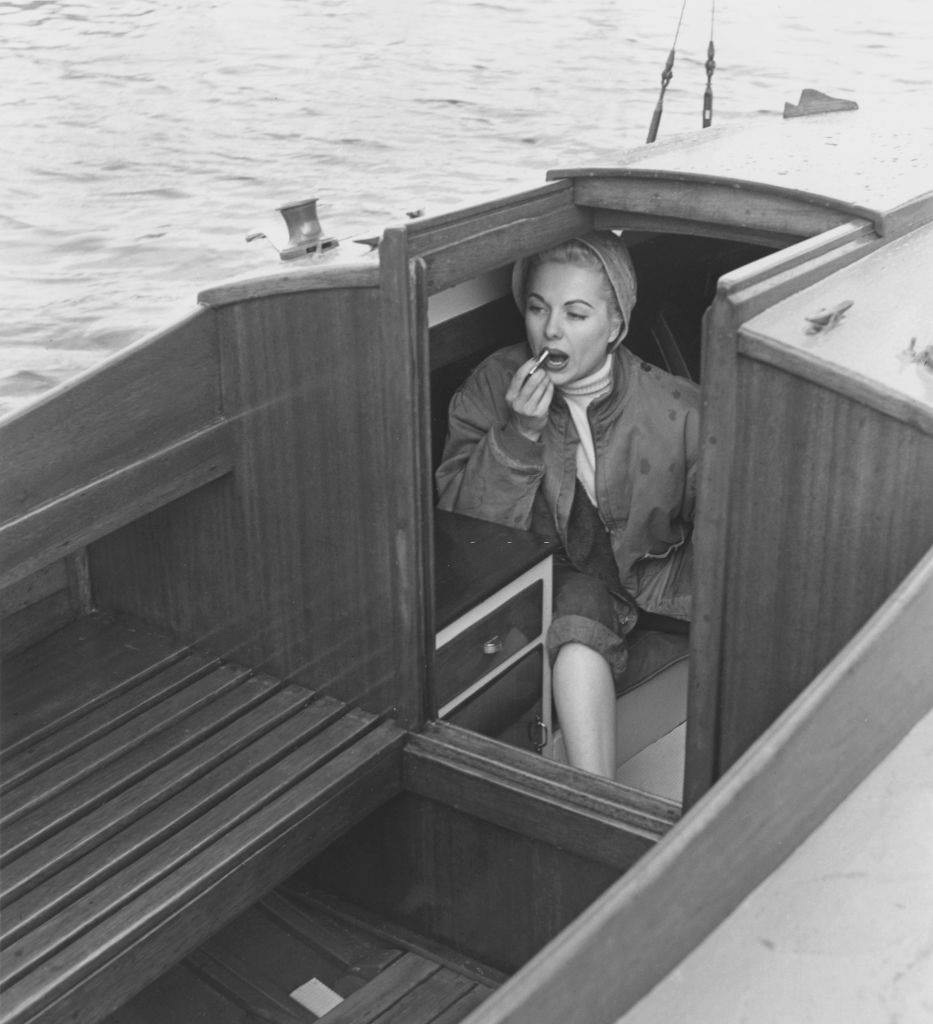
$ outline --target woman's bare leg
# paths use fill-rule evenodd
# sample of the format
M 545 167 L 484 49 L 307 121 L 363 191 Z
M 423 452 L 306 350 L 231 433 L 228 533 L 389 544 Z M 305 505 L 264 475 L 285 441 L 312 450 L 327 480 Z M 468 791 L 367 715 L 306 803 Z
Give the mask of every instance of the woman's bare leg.
M 555 660 L 553 671 L 553 692 L 556 709 L 565 740 L 569 761 L 572 766 L 611 778 L 615 776 L 615 691 L 610 666 L 602 655 L 581 643 L 571 642 L 561 647 Z

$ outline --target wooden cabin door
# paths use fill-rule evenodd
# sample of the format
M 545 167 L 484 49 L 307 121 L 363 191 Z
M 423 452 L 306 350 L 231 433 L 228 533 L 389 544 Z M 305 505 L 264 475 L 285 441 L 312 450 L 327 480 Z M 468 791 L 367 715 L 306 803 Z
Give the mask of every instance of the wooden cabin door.
M 685 794 L 685 807 L 693 803 L 748 747 L 847 642 L 933 544 L 933 291 L 933 229 L 929 196 L 873 228 L 864 222 L 844 225 L 724 276 L 704 324 L 704 401 L 696 551 L 697 579 L 691 654 Z

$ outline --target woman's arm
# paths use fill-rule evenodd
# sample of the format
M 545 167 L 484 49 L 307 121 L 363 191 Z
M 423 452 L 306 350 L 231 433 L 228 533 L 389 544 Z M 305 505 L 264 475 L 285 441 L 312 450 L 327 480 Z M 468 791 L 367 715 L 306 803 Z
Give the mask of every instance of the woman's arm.
M 523 529 L 531 527 L 533 501 L 544 473 L 544 445 L 539 441 L 532 441 L 519 431 L 505 397 L 509 384 L 522 360 L 508 360 L 497 355 L 482 364 L 455 395 L 449 408 L 448 435 L 441 463 L 436 473 L 440 508 Z

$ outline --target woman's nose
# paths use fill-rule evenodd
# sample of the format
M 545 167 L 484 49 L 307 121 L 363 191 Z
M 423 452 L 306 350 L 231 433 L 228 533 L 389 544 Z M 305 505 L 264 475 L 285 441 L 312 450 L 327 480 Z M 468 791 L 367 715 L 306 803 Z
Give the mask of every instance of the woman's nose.
M 562 326 L 559 314 L 554 312 L 549 315 L 545 324 L 545 337 L 549 339 L 561 337 L 562 331 Z

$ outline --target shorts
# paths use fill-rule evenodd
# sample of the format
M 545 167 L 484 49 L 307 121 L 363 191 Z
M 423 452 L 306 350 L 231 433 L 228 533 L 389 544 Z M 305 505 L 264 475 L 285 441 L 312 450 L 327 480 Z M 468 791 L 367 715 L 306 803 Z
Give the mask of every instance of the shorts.
M 569 642 L 579 642 L 603 655 L 609 664 L 616 687 L 621 685 L 628 661 L 628 650 L 625 638 L 638 622 L 638 610 L 689 622 L 692 602 L 693 556 L 692 542 L 688 542 L 665 559 L 644 559 L 636 565 L 635 571 L 638 587 L 633 605 L 631 596 L 622 589 L 614 590 L 601 579 L 578 571 L 565 558 L 558 558 L 555 573 L 555 595 L 553 619 L 546 638 L 547 651 L 552 665 L 561 646 Z
M 563 559 L 558 559 L 555 572 L 555 594 L 553 618 L 546 639 L 547 650 L 552 666 L 560 647 L 569 642 L 579 642 L 603 655 L 609 663 L 615 683 L 619 683 L 627 666 L 628 654 L 625 636 L 637 623 L 637 609 L 623 592 L 613 592 L 602 580 L 578 571 Z

